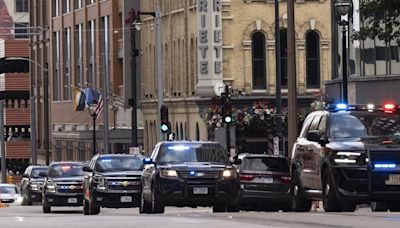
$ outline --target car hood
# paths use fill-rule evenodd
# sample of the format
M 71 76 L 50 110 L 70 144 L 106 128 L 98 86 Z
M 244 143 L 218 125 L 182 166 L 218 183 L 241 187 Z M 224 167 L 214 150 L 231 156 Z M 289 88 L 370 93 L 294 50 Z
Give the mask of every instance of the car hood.
M 228 166 L 221 164 L 215 164 L 208 162 L 183 162 L 185 163 L 163 164 L 158 166 L 161 168 L 169 168 L 179 170 L 208 170 L 223 169 Z
M 98 175 L 106 177 L 126 177 L 137 176 L 141 176 L 143 172 L 141 171 L 120 171 L 118 172 L 106 172 L 96 173 L 96 175 Z
M 378 149 L 378 150 L 383 149 L 400 149 L 400 138 L 396 137 L 365 137 L 361 138 L 356 138 L 341 140 L 335 140 L 330 142 L 327 146 L 328 147 L 334 150 L 347 150 L 351 151 L 364 150 L 367 148 Z

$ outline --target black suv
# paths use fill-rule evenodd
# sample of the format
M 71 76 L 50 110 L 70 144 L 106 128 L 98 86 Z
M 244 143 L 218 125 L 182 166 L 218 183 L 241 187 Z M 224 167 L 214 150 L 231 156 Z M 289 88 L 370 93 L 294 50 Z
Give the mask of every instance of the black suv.
M 293 195 L 292 206 L 295 211 L 310 211 L 312 200 L 322 200 L 324 209 L 328 212 L 339 211 L 354 211 L 357 204 L 370 203 L 373 211 L 382 210 L 400 211 L 400 119 L 399 106 L 391 105 L 378 106 L 368 105 L 340 105 L 330 107 L 325 111 L 316 111 L 307 116 L 303 125 L 300 135 L 294 145 L 293 150 L 291 173 L 293 184 Z
M 291 187 L 290 166 L 287 158 L 282 156 L 267 155 L 261 154 L 247 154 L 241 158 L 235 161 L 240 178 L 241 183 L 239 204 L 242 209 L 260 209 L 270 211 L 276 211 L 281 209 L 285 211 L 291 211 L 291 196 L 290 191 Z
M 46 166 L 36 166 L 30 165 L 32 166 L 28 166 L 23 175 L 23 177 L 21 181 L 21 192 L 23 199 L 23 205 L 32 205 L 33 202 L 42 202 L 42 188 L 44 179 L 45 178 L 40 176 L 40 173 L 47 173 L 48 167 Z
M 82 206 L 83 198 L 83 182 L 84 176 L 83 167 L 83 163 L 79 162 L 52 162 L 49 167 L 47 176 L 45 179 L 43 187 L 43 197 L 42 201 L 43 205 L 43 213 L 51 213 L 51 206 Z
M 140 201 L 141 183 L 141 178 L 143 167 L 143 156 L 138 155 L 118 154 L 112 154 L 108 155 L 95 155 L 91 160 L 88 166 L 84 166 L 83 170 L 86 172 L 84 183 L 84 215 L 97 214 L 100 212 L 100 207 L 119 208 L 125 208 L 139 206 Z
M 238 211 L 237 205 L 239 193 L 239 177 L 235 169 L 230 164 L 227 152 L 219 143 L 212 142 L 190 141 L 167 141 L 165 142 L 159 142 L 156 146 L 150 157 L 144 160 L 145 167 L 142 178 L 142 193 L 140 209 L 140 213 L 164 213 L 164 206 L 188 206 L 192 207 L 201 206 L 213 206 L 213 212 Z

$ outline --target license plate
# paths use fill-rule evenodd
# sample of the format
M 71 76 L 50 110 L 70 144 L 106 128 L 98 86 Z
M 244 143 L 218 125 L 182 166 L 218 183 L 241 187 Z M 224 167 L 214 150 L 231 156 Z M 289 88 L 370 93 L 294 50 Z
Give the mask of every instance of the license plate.
M 254 182 L 262 183 L 266 183 L 268 184 L 273 183 L 273 178 L 261 177 L 263 178 L 255 178 L 255 181 Z
M 389 174 L 389 177 L 385 182 L 386 185 L 400 185 L 400 174 Z
M 132 197 L 130 196 L 121 196 L 121 202 L 127 203 L 128 202 L 132 202 Z
M 77 203 L 77 198 L 68 198 L 68 203 L 72 203 L 70 204 L 75 203 L 73 204 Z
M 193 188 L 193 194 L 208 194 L 208 188 L 202 188 L 197 187 Z

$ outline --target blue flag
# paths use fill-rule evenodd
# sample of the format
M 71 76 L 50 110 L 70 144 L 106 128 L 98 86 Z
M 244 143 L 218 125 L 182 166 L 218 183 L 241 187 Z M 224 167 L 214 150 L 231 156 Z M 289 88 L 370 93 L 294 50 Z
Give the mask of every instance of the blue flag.
M 85 91 L 85 99 L 86 105 L 90 106 L 94 104 L 97 104 L 100 96 L 100 94 L 96 89 L 90 88 L 86 88 Z

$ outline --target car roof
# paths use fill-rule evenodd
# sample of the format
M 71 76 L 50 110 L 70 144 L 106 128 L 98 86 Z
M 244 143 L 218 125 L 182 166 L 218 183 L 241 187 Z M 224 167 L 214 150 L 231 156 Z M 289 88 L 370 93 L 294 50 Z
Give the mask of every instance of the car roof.
M 137 154 L 138 155 L 132 154 L 102 154 L 98 156 L 101 157 L 142 157 L 145 155 Z
M 83 166 L 83 162 L 73 161 L 55 161 L 57 162 L 52 162 L 50 165 L 50 166 L 58 164 L 82 164 Z
M 219 144 L 219 142 L 209 141 L 201 141 L 183 140 L 179 141 L 178 140 L 174 141 L 162 141 L 158 143 L 165 144 L 194 144 Z
M 281 155 L 277 155 L 263 154 L 247 154 L 242 158 L 276 158 L 289 159 L 286 157 Z

